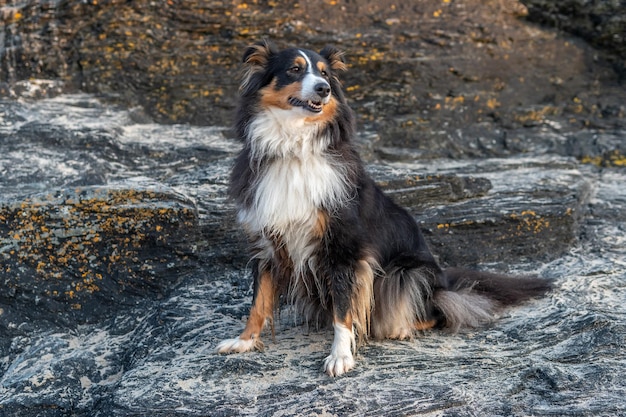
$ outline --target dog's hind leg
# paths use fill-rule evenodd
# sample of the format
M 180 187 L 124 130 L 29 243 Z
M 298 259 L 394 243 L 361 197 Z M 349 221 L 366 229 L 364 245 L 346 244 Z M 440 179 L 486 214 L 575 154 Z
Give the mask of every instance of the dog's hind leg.
M 267 323 L 273 325 L 273 315 L 275 306 L 276 292 L 275 286 L 270 271 L 264 270 L 255 275 L 254 292 L 252 305 L 245 329 L 237 338 L 224 340 L 216 348 L 217 353 L 223 353 L 246 352 L 254 349 L 263 350 L 263 343 L 260 338 L 261 332 Z
M 429 329 L 437 325 L 437 318 L 434 314 L 432 300 L 433 290 L 439 271 L 434 267 L 424 266 L 422 267 L 395 267 L 387 270 L 384 275 L 378 276 L 374 284 L 375 304 L 371 325 L 373 337 L 377 339 L 403 339 L 412 338 L 416 331 Z

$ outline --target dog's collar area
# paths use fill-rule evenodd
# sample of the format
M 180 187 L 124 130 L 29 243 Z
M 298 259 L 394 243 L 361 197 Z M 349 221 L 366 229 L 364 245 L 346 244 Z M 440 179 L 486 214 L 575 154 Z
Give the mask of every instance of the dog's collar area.
M 288 100 L 289 104 L 295 107 L 301 107 L 305 109 L 314 113 L 318 113 L 322 111 L 323 104 L 322 101 L 316 101 L 310 100 L 304 101 L 299 99 L 295 97 L 290 97 Z

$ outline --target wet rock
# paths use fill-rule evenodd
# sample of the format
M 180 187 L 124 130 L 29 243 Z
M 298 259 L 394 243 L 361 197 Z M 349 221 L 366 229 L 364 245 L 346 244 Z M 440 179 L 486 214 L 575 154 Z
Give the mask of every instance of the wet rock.
M 231 153 L 222 146 L 203 149 L 185 133 L 185 142 L 175 149 L 170 145 L 182 133 L 179 127 L 170 127 L 160 145 L 154 141 L 151 127 L 132 124 L 130 112 L 116 111 L 87 96 L 74 96 L 42 101 L 28 109 L 28 105 L 5 102 L 0 139 L 2 150 L 0 157 L 1 184 L 3 193 L 0 203 L 0 282 L 0 299 L 5 307 L 0 315 L 0 326 L 10 334 L 25 334 L 26 328 L 40 325 L 70 327 L 101 320 L 117 313 L 122 308 L 166 296 L 198 262 L 198 254 L 203 249 L 201 235 L 223 229 L 224 219 L 215 213 L 213 222 L 201 222 L 214 199 L 198 206 L 195 200 L 176 188 L 181 177 L 200 160 L 208 162 Z M 221 174 L 217 163 L 211 171 L 213 177 L 195 178 L 206 193 Z M 220 139 L 219 130 L 201 128 L 198 133 Z M 188 180 L 186 191 L 194 195 L 192 181 Z M 165 176 L 173 179 L 169 185 L 161 181 Z M 229 163 L 227 158 L 223 170 L 227 172 Z M 151 168 L 150 178 L 142 176 Z
M 458 191 L 449 198 L 439 195 L 433 200 L 428 199 L 429 193 L 417 191 L 415 195 L 425 195 L 424 199 L 410 199 L 412 188 L 400 189 L 399 202 L 412 210 L 442 263 L 449 265 L 495 263 L 509 260 L 517 262 L 548 260 L 567 252 L 579 239 L 580 225 L 586 213 L 592 190 L 588 172 L 582 171 L 574 161 L 535 157 L 529 159 L 519 158 L 512 160 L 493 159 L 485 161 L 459 162 L 454 164 L 444 161 L 440 164 L 433 161 L 427 165 L 432 174 L 427 177 L 433 186 L 444 180 L 456 185 Z M 396 164 L 391 165 L 402 172 L 402 166 L 416 168 L 415 164 Z M 457 177 L 458 173 L 469 174 L 473 177 Z

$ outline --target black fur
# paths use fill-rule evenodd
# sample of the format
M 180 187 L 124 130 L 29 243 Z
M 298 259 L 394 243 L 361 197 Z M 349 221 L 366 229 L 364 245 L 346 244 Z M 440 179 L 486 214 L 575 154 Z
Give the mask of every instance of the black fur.
M 443 270 L 437 263 L 413 217 L 387 197 L 367 174 L 353 144 L 355 129 L 354 118 L 341 89 L 338 72 L 345 69 L 340 51 L 328 46 L 318 54 L 307 51 L 312 60 L 323 60 L 329 68 L 328 80 L 337 106 L 332 118 L 319 127 L 319 133 L 314 140 L 327 140 L 324 156 L 342 165 L 343 180 L 349 197 L 336 204 L 321 205 L 318 209 L 327 216 L 328 222 L 320 239 L 310 238 L 314 248 L 310 268 L 297 277 L 294 271 L 294 260 L 281 240 L 283 236 L 271 229 L 249 232 L 254 254 L 255 289 L 262 271 L 271 271 L 278 298 L 300 303 L 307 316 L 344 320 L 354 311 L 355 300 L 368 298 L 362 276 L 357 272 L 366 261 L 373 270 L 373 304 L 364 303 L 369 310 L 364 316 L 371 317 L 371 323 L 359 323 L 360 337 L 411 337 L 419 323 L 429 323 L 426 327 L 447 327 L 454 330 L 469 326 L 475 326 L 490 320 L 496 310 L 542 294 L 550 289 L 550 282 L 537 278 L 509 277 L 491 273 L 458 269 Z M 264 41 L 249 48 L 243 58 L 246 67 L 235 131 L 244 145 L 232 169 L 230 193 L 240 211 L 253 210 L 258 184 L 277 157 L 270 155 L 254 156 L 249 137 L 251 124 L 263 109 L 259 107 L 260 91 L 274 81 L 278 89 L 296 81 L 286 76 L 287 66 L 298 52 L 295 48 L 279 51 L 273 44 Z M 295 280 L 301 285 L 294 291 Z

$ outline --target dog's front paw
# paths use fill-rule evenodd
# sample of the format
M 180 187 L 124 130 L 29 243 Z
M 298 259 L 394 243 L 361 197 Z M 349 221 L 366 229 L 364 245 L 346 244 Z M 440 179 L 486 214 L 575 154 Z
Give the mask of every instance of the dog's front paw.
M 238 336 L 237 338 L 224 340 L 217 345 L 216 349 L 215 349 L 217 353 L 241 353 L 250 351 L 255 349 L 259 350 L 263 350 L 263 344 L 260 339 L 256 338 L 246 339 L 242 339 Z
M 340 355 L 333 353 L 325 359 L 324 365 L 325 371 L 329 376 L 334 377 L 339 376 L 345 373 L 354 368 L 355 364 L 354 358 L 351 353 L 347 354 Z

